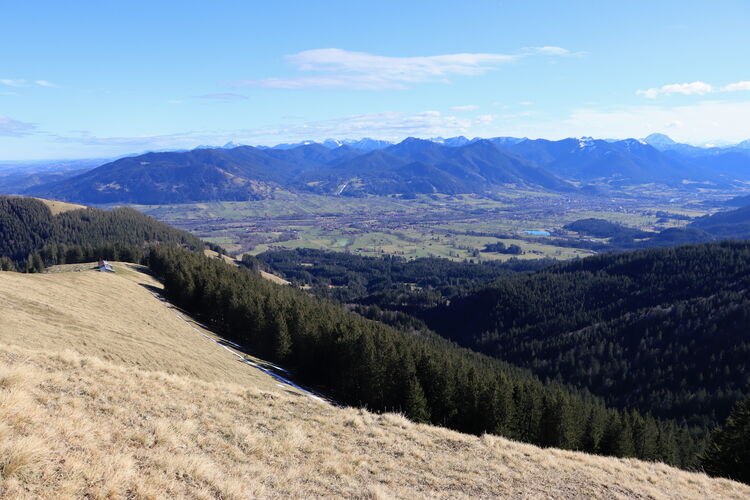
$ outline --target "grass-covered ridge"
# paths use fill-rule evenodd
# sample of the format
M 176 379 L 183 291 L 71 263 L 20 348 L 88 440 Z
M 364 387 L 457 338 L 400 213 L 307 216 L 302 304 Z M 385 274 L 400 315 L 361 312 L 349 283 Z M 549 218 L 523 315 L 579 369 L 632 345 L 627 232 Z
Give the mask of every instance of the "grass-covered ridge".
M 246 364 L 178 319 L 168 303 L 160 302 L 143 284 L 158 288 L 162 285 L 135 269 L 115 264 L 120 272 L 114 275 L 89 272 L 31 275 L 0 273 L 0 496 L 10 498 L 154 498 L 221 499 L 338 497 L 343 498 L 549 498 L 632 498 L 741 499 L 750 496 L 748 486 L 679 470 L 661 464 L 601 457 L 575 452 L 540 448 L 489 435 L 479 437 L 411 422 L 396 414 L 377 414 L 353 408 L 338 408 L 298 394 Z M 108 304 L 106 315 L 97 314 L 102 304 Z M 11 325 L 27 325 L 22 333 Z

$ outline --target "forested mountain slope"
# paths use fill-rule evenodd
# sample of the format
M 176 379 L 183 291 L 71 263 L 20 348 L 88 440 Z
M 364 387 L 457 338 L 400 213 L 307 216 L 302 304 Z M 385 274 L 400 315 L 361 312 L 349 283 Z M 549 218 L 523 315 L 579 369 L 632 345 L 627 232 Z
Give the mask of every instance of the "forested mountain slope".
M 200 200 L 244 200 L 261 198 L 267 195 L 270 185 L 286 181 L 298 167 L 294 163 L 275 158 L 258 149 L 248 146 L 231 149 L 198 149 L 186 152 L 161 152 L 123 158 L 103 165 L 80 175 L 58 182 L 34 187 L 26 193 L 36 196 L 87 203 L 137 203 L 148 204 L 181 203 Z
M 488 284 L 500 277 L 526 271 L 539 269 L 557 261 L 551 260 L 511 260 L 507 262 L 493 261 L 478 263 L 463 263 L 440 258 L 423 258 L 408 260 L 394 255 L 381 258 L 303 248 L 292 250 L 268 251 L 257 256 L 258 260 L 298 286 L 310 286 L 316 293 L 345 302 L 361 299 L 375 293 L 406 290 L 424 290 L 425 297 L 449 297 L 466 288 Z
M 199 149 L 183 152 L 150 153 L 116 160 L 74 177 L 30 188 L 26 194 L 47 198 L 90 203 L 133 203 L 150 204 L 181 203 L 210 200 L 249 200 L 269 197 L 278 188 L 342 195 L 484 192 L 494 186 L 510 183 L 568 192 L 573 186 L 537 165 L 507 153 L 489 141 L 480 141 L 455 148 L 411 138 L 397 145 L 367 152 L 344 145 L 332 149 L 319 144 L 306 144 L 287 149 L 263 149 L 245 146 L 228 149 Z M 341 189 L 346 184 L 350 190 Z
M 750 206 L 745 206 L 732 210 L 718 213 L 700 218 L 691 223 L 688 227 L 700 230 L 722 239 L 732 238 L 733 239 L 743 239 L 750 238 Z
M 428 141 L 409 137 L 401 143 L 335 164 L 325 169 L 309 173 L 305 179 L 309 182 L 324 180 L 320 188 L 330 191 L 335 187 L 346 184 L 351 193 L 367 194 L 464 193 L 481 193 L 496 186 L 509 184 L 540 187 L 556 191 L 573 191 L 572 185 L 536 164 L 509 153 L 489 141 L 481 140 L 459 147 L 447 147 Z
M 750 379 L 750 295 L 750 242 L 725 242 L 597 256 L 548 268 L 533 274 L 502 279 L 491 286 L 458 299 L 421 315 L 433 329 L 463 345 L 531 369 L 540 376 L 585 387 L 615 406 L 632 407 L 666 417 L 683 418 L 692 424 L 705 427 L 724 421 L 733 403 L 745 393 Z
M 627 184 L 643 184 L 653 182 L 672 184 L 678 184 L 684 179 L 712 180 L 718 178 L 712 171 L 695 167 L 690 163 L 680 161 L 665 155 L 653 147 L 636 139 L 627 139 L 619 141 L 610 141 L 588 138 L 570 138 L 557 141 L 551 141 L 543 139 L 527 140 L 507 146 L 508 151 L 536 163 L 560 177 L 582 181 L 589 181 L 597 179 L 608 179 Z
M 129 208 L 118 208 L 111 210 L 88 208 L 60 211 L 55 215 L 44 201 L 32 198 L 0 196 L 0 257 L 13 262 L 15 268 L 22 270 L 28 265 L 40 271 L 44 263 L 50 265 L 102 258 L 117 259 L 117 253 L 123 252 L 137 262 L 144 247 L 157 244 L 176 245 L 194 249 L 204 248 L 204 242 L 189 233 L 176 229 Z

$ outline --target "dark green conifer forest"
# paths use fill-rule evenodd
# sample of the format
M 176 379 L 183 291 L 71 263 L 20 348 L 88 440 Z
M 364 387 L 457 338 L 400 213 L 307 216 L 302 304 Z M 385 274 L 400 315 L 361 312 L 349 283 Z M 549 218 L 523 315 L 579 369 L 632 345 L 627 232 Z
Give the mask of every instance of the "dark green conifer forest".
M 750 381 L 750 243 L 746 241 L 696 245 L 597 256 L 544 269 L 536 273 L 504 279 L 430 309 L 416 312 L 432 329 L 462 345 L 532 370 L 540 377 L 584 387 L 616 407 L 631 407 L 665 418 L 676 418 L 704 431 L 725 420 L 733 404 L 744 395 Z
M 69 263 L 88 262 L 101 259 L 140 262 L 147 247 L 156 244 L 175 245 L 197 250 L 206 246 L 200 239 L 186 232 L 178 230 L 129 208 L 116 208 L 109 211 L 91 208 L 72 210 L 53 216 L 49 209 L 42 201 L 32 198 L 0 196 L 0 266 L 0 270 L 16 270 L 30 272 L 41 272 L 45 266 Z

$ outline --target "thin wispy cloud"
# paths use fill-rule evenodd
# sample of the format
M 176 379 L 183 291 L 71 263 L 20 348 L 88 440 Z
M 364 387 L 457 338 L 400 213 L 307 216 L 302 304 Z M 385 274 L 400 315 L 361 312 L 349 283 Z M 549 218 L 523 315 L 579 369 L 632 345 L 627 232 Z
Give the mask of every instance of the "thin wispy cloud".
M 473 125 L 480 126 L 484 126 L 492 124 L 497 118 L 497 116 L 492 114 L 484 114 L 482 115 L 478 115 L 474 121 Z
M 0 83 L 6 86 L 15 87 L 22 87 L 26 85 L 26 84 L 25 80 L 21 79 L 0 79 Z
M 56 88 L 60 86 L 56 84 L 47 80 L 39 79 L 41 80 L 35 80 L 31 83 L 24 79 L 10 79 L 6 78 L 4 79 L 0 79 L 0 84 L 7 86 L 18 88 L 31 86 L 31 85 L 35 84 L 39 86 L 50 88 Z
M 478 109 L 478 106 L 474 105 L 461 105 L 457 106 L 453 106 L 451 109 L 455 111 L 469 111 Z
M 650 99 L 654 99 L 661 96 L 669 96 L 677 94 L 684 95 L 697 95 L 701 96 L 714 93 L 723 92 L 750 91 L 750 81 L 742 81 L 728 84 L 721 87 L 717 87 L 708 83 L 699 81 L 688 83 L 680 83 L 670 84 L 659 87 L 636 91 L 636 95 L 642 95 Z
M 40 86 L 50 88 L 57 88 L 60 86 L 56 84 L 47 80 L 36 80 L 35 83 Z
M 447 115 L 435 110 L 429 110 L 417 113 L 388 112 L 357 115 L 328 120 L 306 123 L 290 127 L 285 127 L 277 131 L 281 136 L 289 136 L 301 139 L 308 137 L 318 138 L 335 137 L 356 137 L 369 136 L 386 139 L 397 139 L 409 136 L 435 136 L 467 132 L 476 123 L 476 119 L 464 118 L 451 115 Z
M 297 71 L 315 73 L 311 75 L 288 78 L 268 78 L 257 80 L 237 80 L 229 84 L 237 87 L 252 86 L 286 89 L 331 89 L 342 88 L 372 90 L 405 89 L 416 83 L 437 82 L 450 82 L 452 77 L 481 75 L 494 70 L 503 65 L 534 55 L 560 56 L 569 54 L 568 50 L 558 47 L 526 48 L 517 54 L 481 53 L 465 53 L 412 57 L 392 57 L 332 48 L 308 50 L 285 57 L 286 62 L 293 66 Z
M 216 100 L 222 101 L 241 100 L 245 100 L 249 98 L 246 96 L 234 93 L 211 93 L 198 96 L 197 97 L 201 99 Z
M 512 113 L 507 113 L 496 115 L 496 118 L 501 118 L 505 120 L 509 120 L 533 116 L 538 113 L 531 111 L 520 111 Z
M 566 56 L 579 55 L 582 53 L 575 53 L 575 54 L 564 48 L 555 46 L 542 46 L 540 47 L 527 47 L 523 49 L 525 52 L 545 55 L 556 56 Z
M 11 137 L 21 137 L 33 133 L 36 128 L 33 124 L 22 122 L 0 114 L 0 136 Z
M 195 146 L 202 143 L 207 138 L 217 137 L 210 133 L 197 131 L 178 132 L 173 134 L 130 136 L 106 136 L 98 135 L 89 131 L 77 131 L 74 135 L 53 135 L 56 141 L 63 143 L 81 144 L 88 147 L 103 147 L 110 151 L 118 153 L 124 153 L 136 151 L 168 149 L 177 149 Z

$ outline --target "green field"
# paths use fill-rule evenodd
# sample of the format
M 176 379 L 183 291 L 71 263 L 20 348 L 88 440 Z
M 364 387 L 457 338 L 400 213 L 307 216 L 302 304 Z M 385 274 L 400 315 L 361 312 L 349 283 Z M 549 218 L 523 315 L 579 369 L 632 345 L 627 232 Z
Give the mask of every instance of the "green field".
M 657 216 L 658 211 L 695 217 L 711 212 L 703 203 L 705 197 L 690 193 L 657 191 L 655 187 L 646 197 L 585 197 L 515 190 L 501 191 L 490 198 L 476 195 L 423 195 L 410 199 L 398 197 L 338 197 L 280 192 L 272 199 L 243 202 L 221 202 L 133 207 L 160 220 L 190 231 L 205 239 L 218 244 L 234 254 L 258 254 L 271 249 L 311 248 L 335 251 L 347 251 L 365 255 L 397 255 L 409 258 L 435 256 L 458 260 L 505 260 L 513 256 L 482 251 L 487 244 L 500 242 L 519 245 L 524 253 L 516 258 L 530 259 L 545 257 L 559 259 L 569 259 L 593 254 L 591 250 L 554 245 L 554 239 L 578 236 L 562 229 L 566 224 L 582 218 L 600 218 L 641 229 L 654 231 L 686 225 L 687 220 Z M 525 234 L 526 230 L 544 230 L 553 234 L 549 239 Z

